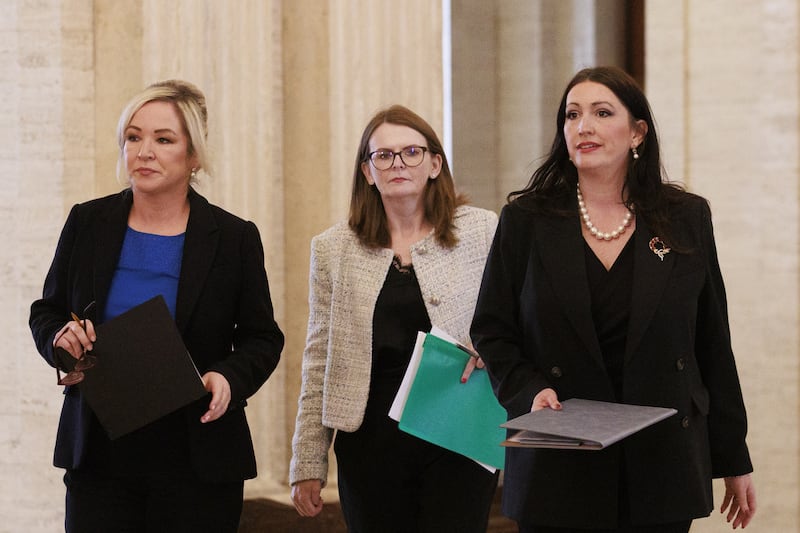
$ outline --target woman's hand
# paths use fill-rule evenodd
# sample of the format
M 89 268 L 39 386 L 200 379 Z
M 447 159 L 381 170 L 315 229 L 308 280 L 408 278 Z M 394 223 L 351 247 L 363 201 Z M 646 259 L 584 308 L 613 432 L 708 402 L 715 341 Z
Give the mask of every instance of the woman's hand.
M 222 374 L 213 371 L 205 373 L 202 377 L 203 384 L 206 390 L 212 394 L 208 410 L 200 419 L 201 423 L 207 423 L 218 419 L 227 411 L 231 398 L 231 394 L 229 382 Z
M 81 321 L 72 320 L 63 326 L 55 336 L 53 342 L 53 346 L 61 348 L 67 351 L 74 359 L 80 359 L 83 355 L 85 351 L 91 351 L 93 348 L 93 342 L 97 340 L 95 330 L 91 320 L 86 319 Z
M 321 481 L 317 479 L 299 481 L 292 486 L 291 494 L 292 500 L 297 511 L 301 516 L 308 517 L 316 516 L 322 510 L 323 502 L 321 495 Z
M 541 391 L 535 396 L 531 407 L 531 411 L 537 411 L 547 407 L 555 410 L 560 410 L 562 407 L 558 399 L 557 394 L 553 388 L 546 388 Z
M 732 528 L 735 529 L 740 526 L 744 528 L 749 524 L 756 511 L 756 501 L 755 490 L 750 473 L 740 476 L 728 477 L 724 478 L 725 488 L 725 493 L 720 510 L 721 514 L 728 510 L 726 521 L 730 524 L 733 520 Z
M 471 343 L 467 346 L 467 350 L 471 355 L 468 360 L 461 377 L 461 383 L 466 383 L 475 368 L 481 369 L 485 368 L 485 364 L 481 358 L 474 349 Z

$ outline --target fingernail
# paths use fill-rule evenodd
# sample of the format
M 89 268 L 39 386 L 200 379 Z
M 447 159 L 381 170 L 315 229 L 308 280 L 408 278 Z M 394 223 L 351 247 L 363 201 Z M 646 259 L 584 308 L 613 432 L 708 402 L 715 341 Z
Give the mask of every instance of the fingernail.
M 461 383 L 466 383 L 467 379 L 467 378 L 462 377 L 461 379 Z

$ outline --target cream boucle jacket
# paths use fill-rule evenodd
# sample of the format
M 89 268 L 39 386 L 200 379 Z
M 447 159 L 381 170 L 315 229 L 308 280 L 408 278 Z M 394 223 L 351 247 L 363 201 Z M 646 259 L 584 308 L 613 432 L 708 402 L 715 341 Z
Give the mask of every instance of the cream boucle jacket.
M 302 385 L 292 446 L 293 452 L 290 468 L 290 483 L 311 479 L 327 480 L 328 453 L 335 429 L 351 432 L 359 428 L 363 419 L 370 387 L 373 311 L 393 257 L 391 249 L 368 249 L 361 244 L 345 221 L 332 227 L 312 240 L 309 282 L 309 319 L 306 345 L 303 356 Z M 452 250 L 440 246 L 431 234 L 411 247 L 412 262 L 431 323 L 451 334 L 462 343 L 469 342 L 469 331 L 487 255 L 495 232 L 497 217 L 494 212 L 462 205 L 457 209 L 454 219 L 458 243 Z

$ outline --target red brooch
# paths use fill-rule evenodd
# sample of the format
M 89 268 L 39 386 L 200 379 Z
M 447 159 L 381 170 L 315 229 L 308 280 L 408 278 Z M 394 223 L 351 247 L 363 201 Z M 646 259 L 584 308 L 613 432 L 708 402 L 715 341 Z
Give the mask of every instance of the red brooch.
M 655 254 L 663 261 L 665 255 L 672 250 L 662 242 L 659 237 L 653 237 L 649 242 L 649 247 L 651 251 Z

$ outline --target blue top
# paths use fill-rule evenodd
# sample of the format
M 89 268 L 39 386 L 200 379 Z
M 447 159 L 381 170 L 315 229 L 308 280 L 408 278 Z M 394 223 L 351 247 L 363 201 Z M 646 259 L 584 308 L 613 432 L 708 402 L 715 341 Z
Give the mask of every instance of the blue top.
M 120 258 L 113 277 L 103 320 L 107 321 L 140 304 L 158 295 L 163 296 L 174 320 L 178 285 L 181 266 L 185 233 L 174 236 L 165 236 L 139 232 L 128 227 L 124 239 Z

